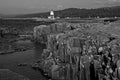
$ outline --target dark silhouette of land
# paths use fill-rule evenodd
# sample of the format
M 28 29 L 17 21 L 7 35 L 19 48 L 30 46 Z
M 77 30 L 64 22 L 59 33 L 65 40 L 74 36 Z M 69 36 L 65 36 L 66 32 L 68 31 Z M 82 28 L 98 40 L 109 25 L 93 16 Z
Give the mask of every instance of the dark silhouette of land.
M 75 17 L 79 17 L 83 18 L 94 17 L 92 18 L 100 16 L 98 17 L 120 17 L 120 13 L 119 15 L 120 11 L 120 6 L 114 6 L 112 7 L 107 7 L 92 9 L 86 9 L 74 8 L 70 8 L 62 10 L 59 10 L 55 11 L 55 17 L 65 18 L 68 17 L 74 18 Z M 25 18 L 30 17 L 28 18 L 32 17 L 36 17 L 47 18 L 49 16 L 49 12 L 46 12 L 42 13 L 38 13 L 32 14 L 20 15 L 14 16 L 16 17 Z

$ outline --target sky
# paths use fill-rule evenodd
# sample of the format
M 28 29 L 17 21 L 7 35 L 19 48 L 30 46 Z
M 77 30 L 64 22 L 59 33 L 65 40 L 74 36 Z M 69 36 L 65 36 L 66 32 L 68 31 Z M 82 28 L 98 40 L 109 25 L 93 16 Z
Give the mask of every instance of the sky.
M 0 13 L 5 14 L 26 14 L 31 13 L 44 12 L 48 11 L 52 9 L 52 10 L 56 10 L 68 8 L 95 8 L 107 6 L 111 6 L 118 5 L 116 6 L 120 5 L 120 0 L 0 0 Z

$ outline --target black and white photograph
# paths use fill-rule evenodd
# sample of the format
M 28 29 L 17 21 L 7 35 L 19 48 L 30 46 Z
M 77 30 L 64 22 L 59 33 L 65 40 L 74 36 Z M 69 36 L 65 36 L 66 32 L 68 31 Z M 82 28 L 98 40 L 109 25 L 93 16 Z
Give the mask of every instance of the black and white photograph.
M 0 80 L 120 80 L 120 0 L 0 0 Z

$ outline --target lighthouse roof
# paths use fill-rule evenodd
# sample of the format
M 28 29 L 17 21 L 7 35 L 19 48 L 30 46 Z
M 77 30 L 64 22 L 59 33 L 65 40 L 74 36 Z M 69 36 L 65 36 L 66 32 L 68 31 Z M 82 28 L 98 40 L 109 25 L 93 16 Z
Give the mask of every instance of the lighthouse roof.
M 50 15 L 54 15 L 54 11 L 50 11 Z

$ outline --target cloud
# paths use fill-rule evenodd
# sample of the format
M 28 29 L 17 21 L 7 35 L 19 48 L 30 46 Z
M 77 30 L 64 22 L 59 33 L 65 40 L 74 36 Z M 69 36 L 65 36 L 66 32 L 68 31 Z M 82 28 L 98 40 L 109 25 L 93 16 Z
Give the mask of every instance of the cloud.
M 105 7 L 118 6 L 120 6 L 120 0 L 92 0 L 94 1 L 93 6 L 94 4 L 94 8 Z
M 107 0 L 110 2 L 120 2 L 120 0 Z
M 115 4 L 113 5 L 118 4 L 116 5 L 120 4 L 120 0 L 96 0 L 95 3 L 98 4 L 102 4 L 106 5 L 107 4 L 112 5 Z
M 58 10 L 59 9 L 62 9 L 63 7 L 63 5 L 57 5 Z
M 120 0 L 95 0 L 95 3 L 106 3 L 109 2 L 107 3 L 111 2 L 109 3 L 114 2 L 120 2 Z

